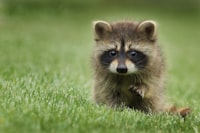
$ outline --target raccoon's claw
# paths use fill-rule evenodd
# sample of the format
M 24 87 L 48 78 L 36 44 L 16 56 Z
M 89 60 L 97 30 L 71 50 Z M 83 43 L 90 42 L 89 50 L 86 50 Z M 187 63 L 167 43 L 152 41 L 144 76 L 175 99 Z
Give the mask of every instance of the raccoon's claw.
M 135 92 L 140 96 L 142 97 L 140 98 L 144 98 L 144 92 L 140 89 L 136 89 Z
M 129 87 L 129 91 L 134 94 L 137 94 L 135 95 L 142 97 L 140 98 L 144 98 L 144 91 L 138 87 L 130 85 L 132 86 Z

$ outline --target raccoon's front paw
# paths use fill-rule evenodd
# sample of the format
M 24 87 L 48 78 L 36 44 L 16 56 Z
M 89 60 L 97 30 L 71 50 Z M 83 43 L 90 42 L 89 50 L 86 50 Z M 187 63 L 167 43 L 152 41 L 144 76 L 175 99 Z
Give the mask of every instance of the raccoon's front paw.
M 129 90 L 131 93 L 141 97 L 142 98 L 144 98 L 144 90 L 139 88 L 139 87 L 131 85 L 129 88 Z

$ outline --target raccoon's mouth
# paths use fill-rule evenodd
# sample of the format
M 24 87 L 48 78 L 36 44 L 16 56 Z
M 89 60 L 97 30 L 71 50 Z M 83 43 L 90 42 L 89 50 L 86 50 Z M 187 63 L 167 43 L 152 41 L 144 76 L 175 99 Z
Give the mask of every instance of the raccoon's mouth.
M 121 75 L 125 75 L 136 74 L 138 72 L 136 71 L 132 72 L 128 71 L 125 72 L 125 70 L 119 72 L 117 71 L 113 71 L 109 69 L 110 72 L 114 74 Z
M 132 74 L 137 72 L 138 70 L 134 63 L 131 62 L 127 60 L 124 64 L 119 64 L 115 62 L 112 62 L 109 67 L 109 71 L 113 73 L 123 75 L 127 75 Z

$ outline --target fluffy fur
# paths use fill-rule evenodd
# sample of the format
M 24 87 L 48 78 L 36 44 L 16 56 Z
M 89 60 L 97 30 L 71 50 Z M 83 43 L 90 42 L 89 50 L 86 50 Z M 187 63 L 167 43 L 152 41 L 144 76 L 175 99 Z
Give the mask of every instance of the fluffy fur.
M 134 21 L 125 21 L 110 23 L 103 21 L 94 21 L 94 33 L 96 45 L 95 45 L 92 57 L 92 64 L 94 72 L 94 76 L 93 97 L 95 102 L 101 104 L 106 104 L 107 106 L 114 107 L 125 106 L 145 112 L 161 112 L 165 111 L 172 112 L 177 112 L 184 116 L 189 112 L 189 108 L 177 109 L 174 107 L 165 107 L 164 94 L 164 81 L 165 65 L 163 57 L 159 46 L 157 42 L 157 24 L 153 21 L 148 20 L 140 22 Z

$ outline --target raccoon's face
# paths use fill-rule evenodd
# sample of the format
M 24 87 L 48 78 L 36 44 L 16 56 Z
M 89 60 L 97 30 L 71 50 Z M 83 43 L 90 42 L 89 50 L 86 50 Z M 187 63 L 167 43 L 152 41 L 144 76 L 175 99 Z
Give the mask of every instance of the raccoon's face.
M 125 74 L 123 75 L 135 73 L 142 70 L 146 67 L 153 56 L 155 51 L 154 50 L 154 46 L 156 39 L 156 26 L 155 22 L 151 21 L 146 21 L 139 23 L 128 22 L 124 22 L 112 24 L 110 24 L 104 21 L 97 21 L 94 23 L 96 46 L 96 51 L 95 51 L 98 59 L 101 66 L 106 69 L 113 73 L 120 74 Z
M 141 69 L 145 67 L 147 63 L 147 57 L 142 52 L 134 50 L 135 49 L 130 49 L 127 51 L 126 52 L 124 48 L 121 48 L 119 51 L 115 49 L 111 49 L 104 52 L 103 53 L 100 57 L 100 59 L 101 65 L 107 68 L 112 72 L 114 73 L 125 74 L 133 73 L 138 71 L 138 69 Z

